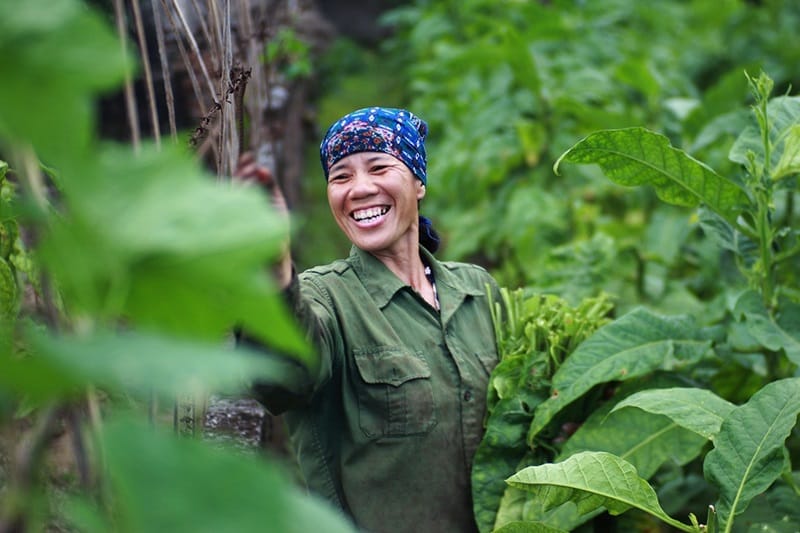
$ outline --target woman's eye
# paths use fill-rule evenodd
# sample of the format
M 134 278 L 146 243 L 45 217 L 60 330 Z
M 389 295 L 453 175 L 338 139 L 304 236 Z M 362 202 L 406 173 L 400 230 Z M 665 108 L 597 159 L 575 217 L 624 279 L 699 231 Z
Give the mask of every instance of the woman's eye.
M 380 172 L 386 169 L 388 167 L 385 165 L 377 165 L 372 167 L 372 172 Z

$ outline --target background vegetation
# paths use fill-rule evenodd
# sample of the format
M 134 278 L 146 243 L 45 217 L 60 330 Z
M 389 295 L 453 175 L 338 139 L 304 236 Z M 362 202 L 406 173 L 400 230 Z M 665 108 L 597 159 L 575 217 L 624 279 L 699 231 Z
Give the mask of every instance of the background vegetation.
M 789 0 L 558 1 L 418 0 L 385 15 L 393 36 L 369 49 L 341 38 L 318 63 L 301 54 L 300 71 L 318 82 L 317 138 L 329 122 L 356 107 L 377 104 L 409 107 L 429 122 L 429 192 L 422 206 L 446 238 L 442 258 L 481 262 L 495 274 L 519 312 L 496 324 L 506 363 L 494 377 L 489 437 L 506 434 L 508 441 L 486 439 L 477 465 L 476 508 L 483 530 L 546 531 L 596 527 L 630 531 L 690 527 L 689 514 L 721 530 L 796 531 L 800 498 L 796 470 L 800 448 L 797 420 L 800 330 L 797 189 L 799 48 L 792 46 L 800 19 L 800 6 Z M 246 377 L 278 378 L 291 370 L 226 345 L 226 331 L 243 320 L 268 343 L 312 366 L 315 362 L 284 312 L 262 266 L 276 254 L 280 228 L 263 199 L 213 180 L 185 148 L 100 143 L 92 103 L 133 71 L 131 58 L 121 55 L 107 23 L 77 0 L 0 1 L 0 148 L 2 155 L 0 209 L 0 422 L 20 457 L 0 456 L 0 529 L 155 530 L 174 524 L 197 530 L 250 529 L 347 531 L 348 527 L 327 509 L 291 490 L 289 478 L 274 464 L 158 431 L 162 411 L 150 409 L 153 424 L 142 424 L 150 407 L 199 390 L 241 390 Z M 329 221 L 314 143 L 308 147 L 304 200 L 298 207 L 296 257 L 300 268 L 342 256 L 348 247 Z M 504 480 L 525 466 L 580 465 L 582 461 L 619 468 L 622 480 L 650 483 L 670 523 L 639 490 L 633 512 L 617 504 L 615 489 L 571 485 L 568 473 L 549 474 L 551 499 L 541 496 L 539 470 L 519 472 L 510 485 Z M 643 161 L 686 186 L 689 173 L 666 168 L 665 153 L 738 191 L 731 201 L 659 192 L 658 178 L 624 179 L 596 151 L 612 144 L 623 161 Z M 768 446 L 747 456 L 766 476 L 756 479 L 726 454 L 749 434 L 764 435 Z M 46 468 L 47 449 L 65 435 L 79 460 L 74 471 L 56 474 Z M 715 416 L 699 425 L 697 409 L 682 415 L 668 400 L 685 397 L 687 406 L 704 406 Z M 536 380 L 526 379 L 531 368 L 542 368 Z M 654 146 L 644 157 L 635 147 Z

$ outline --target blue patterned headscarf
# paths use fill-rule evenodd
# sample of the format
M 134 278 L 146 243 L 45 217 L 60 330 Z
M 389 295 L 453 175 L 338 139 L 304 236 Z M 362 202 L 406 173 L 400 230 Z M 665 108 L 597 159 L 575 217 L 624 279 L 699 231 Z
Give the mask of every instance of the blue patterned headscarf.
M 328 179 L 330 168 L 341 159 L 353 153 L 370 151 L 387 153 L 402 161 L 423 184 L 427 182 L 426 167 L 426 154 L 424 140 L 427 133 L 427 124 L 409 111 L 401 109 L 378 107 L 368 107 L 351 112 L 332 124 L 328 130 L 320 146 L 320 157 L 326 180 Z

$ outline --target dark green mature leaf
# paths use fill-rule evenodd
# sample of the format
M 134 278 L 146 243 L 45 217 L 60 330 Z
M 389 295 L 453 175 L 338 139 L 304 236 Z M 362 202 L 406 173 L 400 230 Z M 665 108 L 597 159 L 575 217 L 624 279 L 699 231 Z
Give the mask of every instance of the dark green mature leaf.
M 723 421 L 736 406 L 708 390 L 696 388 L 676 387 L 665 389 L 651 389 L 638 392 L 623 400 L 614 407 L 612 413 L 627 407 L 636 407 L 650 413 L 666 416 L 681 426 L 707 439 L 713 440 L 718 432 Z
M 616 183 L 626 186 L 652 185 L 660 199 L 668 203 L 685 206 L 705 205 L 732 223 L 749 203 L 747 195 L 739 185 L 717 174 L 711 169 L 682 151 L 671 146 L 666 137 L 643 128 L 630 128 L 615 130 L 606 130 L 593 133 L 573 146 L 556 161 L 554 168 L 555 173 L 562 161 L 583 164 L 595 163 L 600 165 L 606 175 Z
M 78 513 L 73 506 L 71 516 L 83 531 L 93 532 L 118 531 L 177 531 L 212 532 L 229 531 L 244 532 L 304 533 L 308 532 L 355 533 L 355 529 L 347 523 L 342 516 L 327 505 L 301 492 L 284 472 L 259 457 L 238 455 L 227 450 L 213 448 L 207 443 L 161 433 L 146 425 L 120 419 L 107 423 L 103 431 L 104 455 L 110 478 L 112 528 L 106 517 L 84 505 Z
M 738 407 L 724 420 L 714 444 L 714 449 L 707 454 L 704 464 L 704 474 L 720 491 L 717 510 L 722 530 L 730 532 L 735 516 L 744 511 L 754 497 L 769 488 L 782 473 L 786 463 L 784 442 L 796 424 L 800 408 L 800 378 L 788 378 L 770 383 L 755 393 L 747 403 Z
M 800 172 L 800 97 L 781 96 L 771 99 L 767 105 L 767 115 L 770 123 L 769 135 L 771 146 L 770 166 L 772 171 L 770 178 L 777 180 Z M 742 165 L 749 165 L 748 153 L 756 154 L 756 162 L 763 168 L 766 155 L 760 129 L 751 119 L 751 125 L 742 132 L 730 150 L 729 158 L 733 161 Z
M 699 222 L 705 234 L 719 246 L 732 252 L 736 255 L 745 267 L 750 268 L 759 258 L 759 251 L 757 243 L 753 240 L 740 232 L 726 220 L 709 209 L 701 208 L 699 211 Z
M 632 508 L 637 508 L 653 515 L 683 531 L 693 531 L 690 527 L 669 517 L 660 506 L 655 492 L 649 484 L 637 474 L 636 469 L 629 463 L 607 452 L 583 452 L 572 456 L 563 462 L 525 468 L 508 479 L 508 483 L 512 486 L 532 492 L 546 507 L 551 508 L 569 501 L 575 504 L 582 515 L 604 506 L 613 515 L 622 513 Z
M 780 301 L 777 310 L 771 313 L 765 306 L 760 295 L 754 291 L 747 291 L 742 293 L 736 303 L 734 312 L 737 316 L 742 317 L 749 335 L 768 350 L 777 351 L 783 350 L 790 361 L 800 366 L 800 305 L 787 300 Z
M 270 382 L 302 383 L 302 376 L 297 366 L 242 348 L 234 349 L 228 346 L 131 331 L 117 333 L 99 332 L 89 336 L 53 336 L 44 332 L 30 329 L 27 336 L 32 356 L 21 359 L 3 354 L 1 358 L 4 370 L 0 382 L 6 388 L 25 392 L 38 399 L 54 398 L 74 392 L 89 384 L 127 391 L 146 399 L 153 392 L 168 399 L 184 393 L 205 393 L 209 391 L 240 391 L 254 380 Z
M 532 443 L 537 434 L 548 424 L 559 411 L 596 385 L 610 381 L 623 381 L 658 370 L 674 370 L 690 365 L 709 355 L 712 344 L 701 335 L 690 317 L 665 317 L 654 314 L 643 308 L 638 308 L 601 328 L 578 347 L 564 363 L 553 378 L 550 398 L 537 407 L 528 434 L 528 442 Z

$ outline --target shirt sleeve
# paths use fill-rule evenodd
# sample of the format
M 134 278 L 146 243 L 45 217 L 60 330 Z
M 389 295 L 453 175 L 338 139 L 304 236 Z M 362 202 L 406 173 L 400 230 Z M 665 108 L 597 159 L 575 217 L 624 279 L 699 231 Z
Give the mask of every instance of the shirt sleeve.
M 331 378 L 333 365 L 331 354 L 336 353 L 336 336 L 332 332 L 332 314 L 327 303 L 327 294 L 321 286 L 312 282 L 302 283 L 293 267 L 291 281 L 282 293 L 289 308 L 307 334 L 317 354 L 319 363 L 314 369 L 310 369 L 292 357 L 260 344 L 244 332 L 238 331 L 236 335 L 237 344 L 259 350 L 267 357 L 271 357 L 277 364 L 286 365 L 286 372 L 280 372 L 280 378 L 273 381 L 258 380 L 250 385 L 255 398 L 274 416 L 291 409 L 307 405 L 317 390 Z

